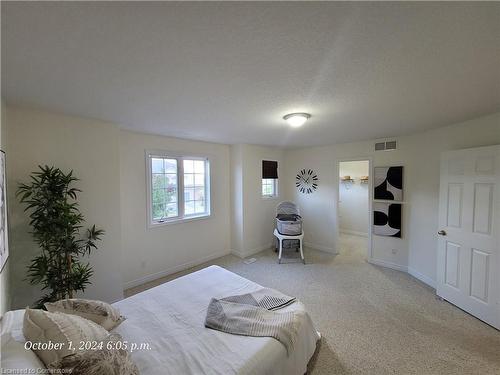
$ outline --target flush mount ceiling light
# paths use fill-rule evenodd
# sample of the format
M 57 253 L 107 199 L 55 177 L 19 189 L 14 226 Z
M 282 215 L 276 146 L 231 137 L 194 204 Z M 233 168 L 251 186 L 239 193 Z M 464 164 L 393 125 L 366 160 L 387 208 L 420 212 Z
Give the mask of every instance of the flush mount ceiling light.
M 291 113 L 284 116 L 283 119 L 286 120 L 289 125 L 293 127 L 299 127 L 303 125 L 311 116 L 310 114 L 306 113 Z

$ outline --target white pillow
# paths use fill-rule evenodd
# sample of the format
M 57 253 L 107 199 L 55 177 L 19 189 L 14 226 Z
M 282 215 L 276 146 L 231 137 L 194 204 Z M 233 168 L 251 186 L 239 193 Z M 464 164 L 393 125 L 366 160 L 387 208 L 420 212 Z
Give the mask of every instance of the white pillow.
M 0 368 L 7 373 L 17 373 L 36 374 L 41 373 L 39 369 L 45 369 L 44 365 L 33 351 L 25 349 L 23 342 L 17 340 L 8 332 L 1 334 L 1 355 Z M 14 371 L 12 370 L 22 370 L 26 372 Z
M 118 342 L 123 342 L 122 336 L 112 333 L 104 340 L 102 349 L 98 348 L 95 350 L 89 350 L 85 352 L 80 352 L 67 356 L 60 360 L 49 365 L 49 369 L 58 370 L 54 373 L 66 373 L 74 375 L 139 375 L 139 370 L 132 360 L 129 352 L 124 349 L 116 349 Z M 113 343 L 109 347 L 108 343 Z
M 60 313 L 53 313 L 42 310 L 26 308 L 24 316 L 23 332 L 26 340 L 32 343 L 31 348 L 46 365 L 59 360 L 65 356 L 76 352 L 79 350 L 81 342 L 98 341 L 102 341 L 108 336 L 108 332 L 104 328 L 89 320 L 75 315 Z
M 22 333 L 24 314 L 24 309 L 20 309 L 18 310 L 14 310 L 6 312 L 0 319 L 0 334 L 2 335 L 5 333 L 10 333 L 13 338 L 17 341 L 25 342 L 24 337 Z
M 59 312 L 69 314 L 77 315 L 90 320 L 100 325 L 109 331 L 117 326 L 126 319 L 122 316 L 121 316 L 119 311 L 106 302 L 94 300 L 80 299 L 66 299 L 51 303 L 45 303 L 45 306 L 49 312 Z

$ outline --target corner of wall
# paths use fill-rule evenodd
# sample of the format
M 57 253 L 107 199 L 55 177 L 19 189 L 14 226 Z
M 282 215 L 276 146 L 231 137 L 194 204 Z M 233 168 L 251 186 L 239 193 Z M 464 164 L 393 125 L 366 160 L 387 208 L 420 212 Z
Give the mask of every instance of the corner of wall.
M 230 146 L 230 198 L 231 226 L 230 243 L 231 253 L 240 256 L 243 252 L 243 192 L 244 188 L 243 183 L 243 145 L 239 144 Z
M 272 249 L 273 245 L 272 243 L 270 243 L 250 249 L 232 250 L 231 249 L 231 254 L 243 259 L 258 253 L 262 251 Z
M 336 251 L 336 248 L 319 244 L 314 243 L 309 241 L 305 241 L 304 244 L 305 247 L 310 248 L 314 250 L 318 250 L 320 251 L 329 253 L 335 255 L 339 253 L 337 249 Z
M 435 289 L 436 289 L 436 281 L 433 279 L 421 273 L 415 269 L 411 267 L 408 267 L 407 271 L 410 275 L 414 277 L 420 281 Z
M 285 199 L 285 189 L 279 193 L 279 199 L 263 199 L 261 194 L 262 160 L 278 160 L 278 167 L 281 181 L 286 181 L 284 159 L 284 150 L 279 148 L 245 144 L 231 145 L 231 209 L 232 217 L 231 252 L 240 257 L 246 257 L 267 249 L 271 248 L 273 241 L 272 231 L 274 227 L 275 207 L 280 201 Z
M 38 164 L 55 165 L 65 170 L 74 170 L 76 175 L 82 179 L 77 183 L 83 191 L 78 198 L 87 222 L 106 229 L 106 233 L 97 250 L 84 260 L 91 262 L 94 271 L 92 282 L 85 291 L 86 297 L 110 302 L 123 298 L 123 293 L 120 270 L 120 254 L 121 250 L 119 216 L 120 216 L 119 193 L 120 188 L 118 169 L 119 156 L 118 147 L 118 125 L 41 110 L 7 106 L 8 151 L 7 168 L 9 195 L 10 258 L 9 263 L 11 308 L 23 307 L 31 303 L 39 297 L 41 292 L 37 286 L 31 286 L 24 280 L 26 262 L 39 251 L 30 234 L 28 219 L 24 212 L 24 208 L 15 198 L 16 183 L 27 179 Z M 89 144 L 92 149 L 89 153 Z

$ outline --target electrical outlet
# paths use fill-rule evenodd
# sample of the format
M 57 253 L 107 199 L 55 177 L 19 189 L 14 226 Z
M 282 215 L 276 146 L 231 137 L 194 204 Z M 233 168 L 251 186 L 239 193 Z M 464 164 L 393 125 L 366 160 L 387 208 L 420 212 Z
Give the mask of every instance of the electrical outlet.
M 393 255 L 397 254 L 398 250 L 396 249 L 392 249 L 392 254 L 395 254 Z
M 146 261 L 141 261 L 141 268 L 145 268 L 146 266 Z

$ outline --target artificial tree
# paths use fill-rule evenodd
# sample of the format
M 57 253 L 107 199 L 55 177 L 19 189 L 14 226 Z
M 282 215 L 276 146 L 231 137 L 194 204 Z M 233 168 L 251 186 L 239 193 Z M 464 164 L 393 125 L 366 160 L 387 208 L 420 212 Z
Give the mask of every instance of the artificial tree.
M 79 179 L 73 176 L 73 170 L 66 174 L 58 168 L 46 166 L 39 166 L 39 171 L 32 173 L 30 183 L 21 183 L 16 194 L 21 203 L 27 204 L 25 211 L 29 212 L 32 235 L 42 251 L 31 262 L 28 267 L 28 279 L 31 284 L 42 284 L 42 290 L 48 291 L 34 304 L 38 307 L 42 307 L 44 303 L 73 297 L 76 291 L 84 291 L 90 281 L 93 271 L 89 263 L 82 263 L 80 258 L 86 254 L 90 255 L 91 251 L 97 249 L 97 241 L 101 239 L 105 230 L 99 229 L 94 225 L 81 234 L 83 224 L 85 220 L 78 207 L 77 194 L 82 191 L 72 186 Z

